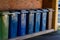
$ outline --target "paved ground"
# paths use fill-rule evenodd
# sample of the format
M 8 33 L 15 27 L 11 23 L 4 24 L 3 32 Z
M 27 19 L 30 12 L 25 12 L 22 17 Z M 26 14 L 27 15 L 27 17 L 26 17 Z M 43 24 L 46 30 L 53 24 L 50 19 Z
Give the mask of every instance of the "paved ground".
M 43 35 L 31 38 L 25 40 L 60 40 L 60 30 L 56 31 L 58 32 L 55 32 Z

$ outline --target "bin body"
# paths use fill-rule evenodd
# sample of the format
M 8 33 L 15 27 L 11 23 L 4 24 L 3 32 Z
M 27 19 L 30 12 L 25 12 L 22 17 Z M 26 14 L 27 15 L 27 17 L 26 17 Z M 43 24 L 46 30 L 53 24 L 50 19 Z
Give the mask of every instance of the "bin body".
M 8 40 L 8 34 L 9 22 L 9 16 L 7 15 L 2 15 L 0 14 L 0 40 Z M 4 14 L 9 12 L 3 12 L 2 13 L 2 14 L 5 13 Z
M 36 19 L 35 28 L 35 32 L 39 32 L 40 30 L 40 23 L 41 15 L 41 11 L 40 13 L 37 9 L 38 12 L 36 13 L 36 17 L 35 21 Z
M 50 11 L 46 14 L 49 14 L 47 15 L 48 17 L 47 22 L 48 20 L 47 24 L 48 23 L 47 27 L 49 28 L 47 29 L 52 29 L 52 17 L 53 9 L 47 9 Z
M 18 29 L 18 36 L 24 36 L 26 33 L 26 13 L 27 13 L 29 12 L 25 10 L 21 10 L 21 15 L 20 13 L 18 20 L 19 18 Z
M 46 24 L 47 14 L 47 10 L 43 9 L 42 18 L 42 31 L 46 30 Z
M 9 38 L 12 38 L 17 37 L 17 33 L 18 21 L 18 14 L 14 12 L 15 13 L 9 16 Z
M 26 33 L 26 14 L 21 14 L 21 35 L 25 35 Z
M 34 25 L 34 12 L 33 14 L 30 10 L 29 19 L 28 30 L 28 34 L 32 34 L 33 33 Z
M 0 16 L 0 40 L 2 40 L 2 16 Z

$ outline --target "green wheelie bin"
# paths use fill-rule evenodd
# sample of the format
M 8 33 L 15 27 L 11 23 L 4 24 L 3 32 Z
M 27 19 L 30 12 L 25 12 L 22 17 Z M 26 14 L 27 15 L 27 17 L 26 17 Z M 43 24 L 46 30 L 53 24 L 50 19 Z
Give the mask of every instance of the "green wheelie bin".
M 9 15 L 8 17 L 9 12 L 0 12 L 0 40 L 8 40 L 8 33 L 9 21 Z

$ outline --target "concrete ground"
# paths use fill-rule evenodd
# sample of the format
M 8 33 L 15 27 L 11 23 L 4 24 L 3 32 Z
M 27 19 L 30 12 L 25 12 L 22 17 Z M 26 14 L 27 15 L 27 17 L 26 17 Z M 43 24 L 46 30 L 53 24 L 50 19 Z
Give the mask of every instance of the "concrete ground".
M 47 34 L 38 36 L 31 38 L 25 40 L 60 40 L 60 25 L 58 28 L 58 31 Z
M 27 39 L 25 40 L 60 40 L 60 30 L 58 30 L 58 31 L 47 34 L 35 37 Z

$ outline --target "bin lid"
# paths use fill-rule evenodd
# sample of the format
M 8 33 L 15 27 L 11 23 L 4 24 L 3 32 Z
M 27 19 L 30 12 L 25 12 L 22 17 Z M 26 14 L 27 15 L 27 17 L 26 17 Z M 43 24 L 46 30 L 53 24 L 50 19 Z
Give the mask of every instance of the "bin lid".
M 46 9 L 42 9 L 43 12 L 48 12 L 48 10 Z
M 0 12 L 0 15 L 9 15 L 11 13 L 8 11 L 3 11 L 5 12 Z
M 41 10 L 36 10 L 36 13 L 41 13 L 43 11 Z
M 19 14 L 20 14 L 20 12 L 14 12 L 12 13 Z
M 53 12 L 55 11 L 51 8 L 48 8 L 49 12 Z
M 28 13 L 30 12 L 27 10 L 21 10 L 21 13 L 25 13 L 23 14 Z
M 36 13 L 36 10 L 30 10 L 29 12 L 33 14 L 34 13 Z
M 2 12 L 0 12 L 0 15 L 2 15 Z
M 20 12 L 18 11 L 9 11 L 11 15 L 12 14 L 20 14 Z

